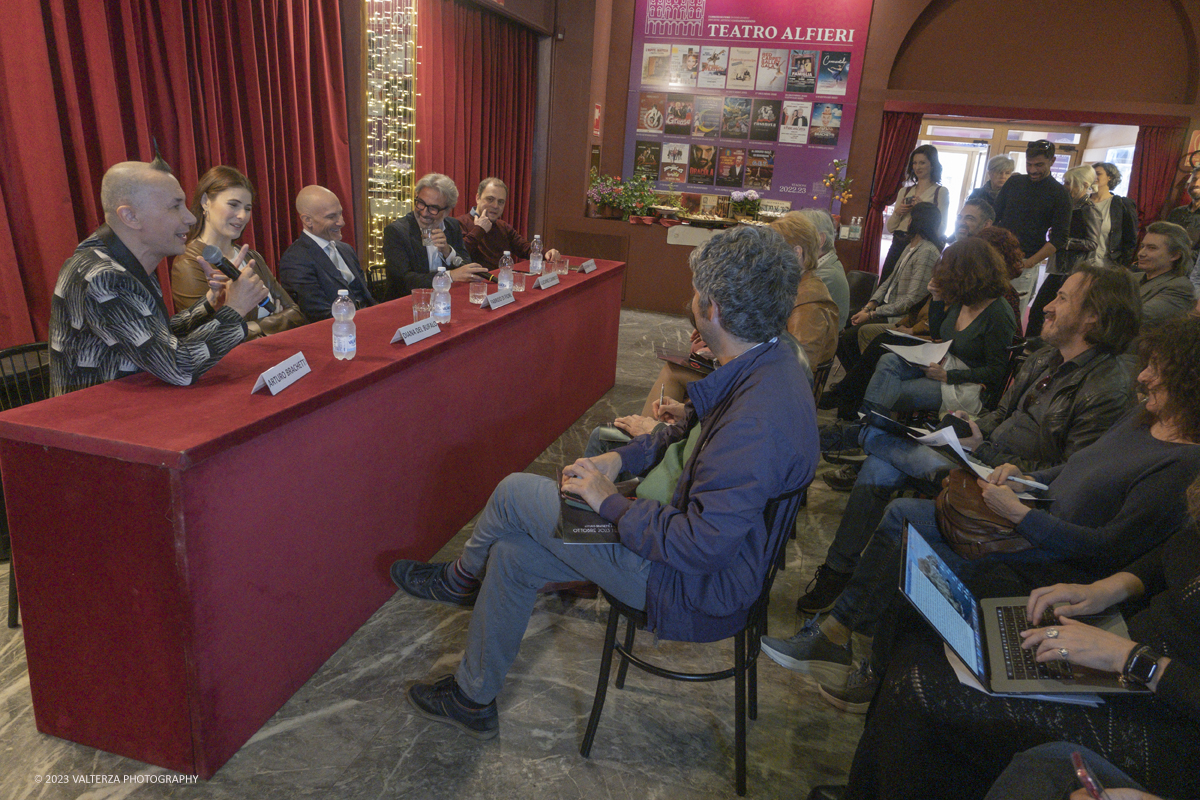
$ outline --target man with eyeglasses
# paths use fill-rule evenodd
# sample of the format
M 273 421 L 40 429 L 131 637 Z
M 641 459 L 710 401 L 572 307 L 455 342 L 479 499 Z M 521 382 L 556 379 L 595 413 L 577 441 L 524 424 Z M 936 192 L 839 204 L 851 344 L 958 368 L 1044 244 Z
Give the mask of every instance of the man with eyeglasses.
M 1055 145 L 1047 140 L 1036 140 L 1026 146 L 1026 174 L 1011 176 L 997 195 L 995 206 L 996 225 L 1007 229 L 1018 237 L 1024 256 L 1022 275 L 1011 282 L 1020 295 L 1022 311 L 1028 306 L 1037 276 L 1037 265 L 1065 246 L 1068 238 L 1072 204 L 1068 191 L 1050 172 L 1055 159 Z
M 1137 333 L 1139 298 L 1124 272 L 1087 265 L 1069 277 L 1047 308 L 1042 339 L 1046 346 L 1029 356 L 995 410 L 971 422 L 971 436 L 960 440 L 976 460 L 991 467 L 1011 462 L 1027 473 L 1064 463 L 1073 453 L 1098 439 L 1134 401 L 1133 379 L 1121 355 Z M 856 480 L 834 540 L 797 610 L 811 615 L 829 609 L 850 580 L 866 543 L 882 519 L 892 493 L 909 488 L 935 497 L 941 478 L 954 464 L 931 448 L 869 426 L 862 445 L 868 456 Z M 773 639 L 768 654 L 785 666 L 788 640 Z
M 431 173 L 422 177 L 417 183 L 413 210 L 403 217 L 392 222 L 384 229 L 384 253 L 389 295 L 393 297 L 408 296 L 414 288 L 430 288 L 439 267 L 445 266 L 453 281 L 469 281 L 488 271 L 478 264 L 472 263 L 458 221 L 447 216 L 457 203 L 459 190 L 447 175 Z

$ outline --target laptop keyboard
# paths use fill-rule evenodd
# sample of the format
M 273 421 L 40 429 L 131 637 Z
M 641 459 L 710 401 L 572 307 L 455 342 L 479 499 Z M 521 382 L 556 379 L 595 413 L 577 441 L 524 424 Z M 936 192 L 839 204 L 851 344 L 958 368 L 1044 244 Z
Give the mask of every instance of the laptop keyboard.
M 1074 678 L 1071 666 L 1067 661 L 1058 660 L 1042 663 L 1035 661 L 1035 651 L 1021 648 L 1020 632 L 1026 628 L 1043 627 L 1056 624 L 1057 620 L 1049 608 L 1037 625 L 1030 625 L 1027 619 L 1025 606 L 997 606 L 997 610 L 1001 639 L 1001 646 L 1008 678 L 1014 680 L 1037 680 L 1041 679 L 1066 680 Z

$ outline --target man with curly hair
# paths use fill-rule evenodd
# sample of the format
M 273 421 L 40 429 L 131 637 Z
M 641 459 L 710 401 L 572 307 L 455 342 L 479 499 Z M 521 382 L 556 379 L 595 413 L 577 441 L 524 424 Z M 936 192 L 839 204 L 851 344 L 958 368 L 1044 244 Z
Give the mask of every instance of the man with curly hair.
M 499 724 L 495 699 L 516 656 L 541 585 L 590 579 L 626 605 L 646 610 L 649 629 L 664 638 L 715 642 L 743 628 L 748 610 L 755 601 L 783 530 L 768 528 L 763 514 L 771 501 L 790 498 L 778 508 L 782 519 L 791 519 L 799 507 L 799 491 L 811 481 L 817 458 L 815 410 L 807 378 L 793 350 L 778 339 L 791 312 L 801 271 L 799 258 L 780 234 L 767 228 L 739 227 L 717 236 L 691 254 L 694 291 L 692 308 L 698 330 L 721 364 L 720 369 L 690 386 L 688 404 L 666 403 L 662 409 L 669 424 L 613 451 L 564 467 L 562 485 L 532 474 L 511 474 L 494 491 L 459 559 L 449 563 L 395 562 L 391 577 L 407 594 L 423 599 L 474 608 L 463 655 L 455 675 L 411 687 L 407 697 L 418 714 L 484 740 L 496 736 Z M 559 524 L 561 492 L 576 495 L 617 529 L 619 544 L 568 545 L 554 535 Z M 613 482 L 621 470 L 645 477 L 633 499 L 619 494 Z

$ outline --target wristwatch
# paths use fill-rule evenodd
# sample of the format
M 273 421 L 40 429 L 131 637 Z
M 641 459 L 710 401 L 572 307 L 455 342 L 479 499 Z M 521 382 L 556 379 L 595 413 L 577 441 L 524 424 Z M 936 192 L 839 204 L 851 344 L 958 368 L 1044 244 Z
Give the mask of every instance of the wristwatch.
M 1122 671 L 1121 680 L 1141 686 L 1147 685 L 1158 675 L 1160 655 L 1147 645 L 1138 645 L 1131 652 Z

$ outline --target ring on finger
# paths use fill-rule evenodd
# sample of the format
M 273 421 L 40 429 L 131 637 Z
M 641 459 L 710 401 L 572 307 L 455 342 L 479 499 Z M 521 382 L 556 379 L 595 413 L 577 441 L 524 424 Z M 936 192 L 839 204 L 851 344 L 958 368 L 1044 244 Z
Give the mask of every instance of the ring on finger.
M 1067 660 L 1069 656 L 1069 652 L 1067 648 L 1058 648 L 1058 652 L 1060 656 L 1063 660 Z
M 1058 638 L 1059 634 L 1058 630 L 1053 628 L 1049 628 L 1046 633 L 1046 638 L 1053 639 Z

